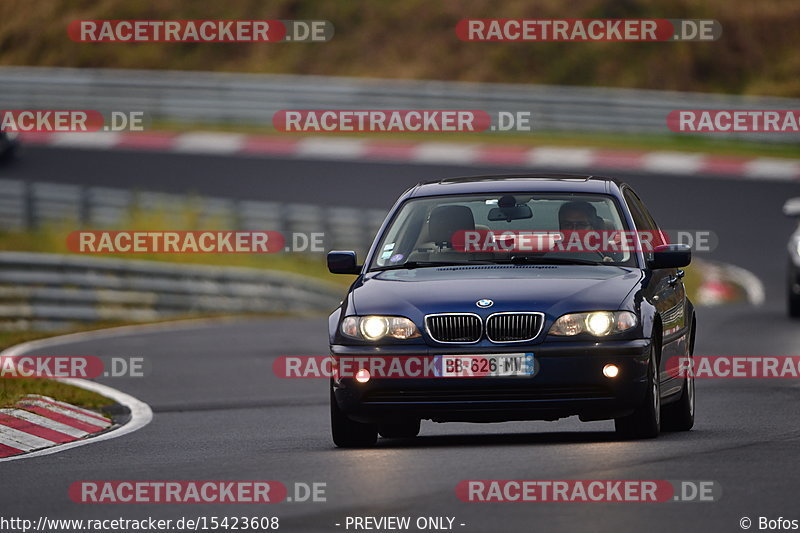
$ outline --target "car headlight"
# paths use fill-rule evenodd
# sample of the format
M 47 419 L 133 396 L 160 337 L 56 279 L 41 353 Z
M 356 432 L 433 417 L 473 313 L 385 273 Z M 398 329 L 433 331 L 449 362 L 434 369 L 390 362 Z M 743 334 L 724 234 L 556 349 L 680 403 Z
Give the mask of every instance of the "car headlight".
M 342 321 L 341 330 L 343 335 L 353 338 L 370 341 L 376 341 L 386 337 L 398 339 L 407 339 L 421 336 L 416 326 L 410 319 L 403 317 L 368 315 L 370 316 L 348 316 Z
M 612 312 L 608 311 L 599 311 L 595 312 L 575 313 L 563 315 L 557 319 L 548 332 L 553 335 L 566 336 L 572 336 L 584 333 L 588 333 L 594 336 L 601 337 L 631 329 L 637 325 L 637 319 L 634 313 L 627 311 Z

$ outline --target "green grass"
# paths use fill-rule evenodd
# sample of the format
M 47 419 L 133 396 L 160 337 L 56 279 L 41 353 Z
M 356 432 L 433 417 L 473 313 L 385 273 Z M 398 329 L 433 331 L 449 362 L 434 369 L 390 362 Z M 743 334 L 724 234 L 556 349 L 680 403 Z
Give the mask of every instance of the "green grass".
M 113 257 L 125 259 L 161 261 L 183 264 L 242 267 L 285 271 L 308 276 L 344 286 L 352 281 L 349 276 L 336 276 L 328 272 L 324 253 L 289 253 L 281 251 L 267 254 L 233 253 L 226 254 L 190 253 L 153 254 L 147 253 L 125 254 L 85 254 L 92 257 Z M 190 206 L 176 206 L 171 209 L 161 208 L 131 211 L 126 219 L 115 227 L 93 228 L 83 228 L 89 230 L 162 231 L 167 227 L 171 231 L 227 230 L 231 228 L 230 221 L 219 219 L 200 220 L 197 210 Z M 51 253 L 71 253 L 67 246 L 67 236 L 79 226 L 76 221 L 65 221 L 59 224 L 49 224 L 30 231 L 0 231 L 0 250 Z
M 113 405 L 114 401 L 94 392 L 53 380 L 45 379 L 0 379 L 0 407 L 13 407 L 19 399 L 29 394 L 37 394 L 51 397 L 56 400 L 66 402 L 81 407 L 101 411 Z

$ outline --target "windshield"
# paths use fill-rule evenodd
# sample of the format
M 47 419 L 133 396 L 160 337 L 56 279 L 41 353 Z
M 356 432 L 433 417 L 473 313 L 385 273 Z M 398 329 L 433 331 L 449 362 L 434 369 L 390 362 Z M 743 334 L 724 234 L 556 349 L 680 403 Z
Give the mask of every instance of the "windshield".
M 635 245 L 629 241 L 625 246 L 625 238 L 632 238 L 615 200 L 610 196 L 594 194 L 534 193 L 496 193 L 459 196 L 443 196 L 413 199 L 404 204 L 384 233 L 369 270 L 465 264 L 509 263 L 576 264 L 607 264 L 635 266 Z

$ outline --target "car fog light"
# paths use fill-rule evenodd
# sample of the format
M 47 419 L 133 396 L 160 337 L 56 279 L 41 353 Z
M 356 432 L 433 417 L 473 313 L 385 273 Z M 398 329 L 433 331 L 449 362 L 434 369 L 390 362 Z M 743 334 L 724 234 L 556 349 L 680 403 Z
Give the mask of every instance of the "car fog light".
M 603 374 L 608 378 L 614 378 L 618 376 L 619 372 L 619 368 L 615 365 L 611 364 L 606 364 L 603 369 Z
M 356 381 L 360 383 L 365 383 L 369 381 L 371 376 L 370 375 L 369 371 L 365 369 L 361 369 L 356 373 L 355 377 Z

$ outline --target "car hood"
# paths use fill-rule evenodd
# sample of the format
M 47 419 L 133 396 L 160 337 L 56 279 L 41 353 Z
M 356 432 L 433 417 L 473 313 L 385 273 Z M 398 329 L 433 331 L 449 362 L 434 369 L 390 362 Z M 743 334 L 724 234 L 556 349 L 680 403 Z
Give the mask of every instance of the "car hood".
M 351 292 L 349 314 L 378 314 L 406 316 L 417 322 L 424 314 L 447 312 L 474 312 L 481 315 L 504 311 L 540 311 L 552 317 L 569 312 L 596 310 L 617 310 L 625 298 L 643 277 L 640 269 L 613 266 L 557 265 L 478 265 L 461 267 L 421 268 L 369 273 Z M 494 302 L 490 309 L 477 308 L 476 301 L 487 298 Z

